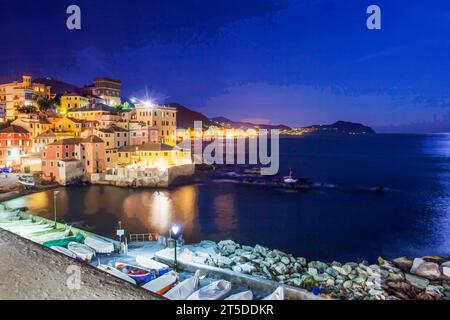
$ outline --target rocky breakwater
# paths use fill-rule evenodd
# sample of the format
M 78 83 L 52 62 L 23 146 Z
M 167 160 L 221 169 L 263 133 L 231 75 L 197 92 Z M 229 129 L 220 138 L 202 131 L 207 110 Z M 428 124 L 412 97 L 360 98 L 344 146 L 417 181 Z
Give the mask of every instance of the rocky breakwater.
M 404 257 L 389 261 L 379 257 L 377 264 L 370 264 L 366 261 L 342 263 L 338 262 L 326 263 L 319 261 L 309 261 L 302 257 L 296 257 L 278 250 L 272 250 L 259 245 L 253 247 L 238 244 L 229 239 L 215 244 L 210 242 L 209 254 L 204 258 L 204 263 L 213 266 L 230 269 L 234 271 L 306 289 L 332 298 L 343 299 L 383 300 L 414 299 L 433 300 L 450 299 L 450 261 L 441 257 L 430 256 L 421 258 L 412 259 Z

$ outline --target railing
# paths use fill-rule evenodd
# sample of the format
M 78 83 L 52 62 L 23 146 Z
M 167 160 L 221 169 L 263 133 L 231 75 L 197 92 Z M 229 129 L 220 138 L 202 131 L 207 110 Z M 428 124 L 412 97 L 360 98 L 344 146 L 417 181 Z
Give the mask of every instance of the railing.
M 129 237 L 129 242 L 140 242 L 153 241 L 157 241 L 158 239 L 158 233 L 145 233 L 143 234 L 130 234 Z

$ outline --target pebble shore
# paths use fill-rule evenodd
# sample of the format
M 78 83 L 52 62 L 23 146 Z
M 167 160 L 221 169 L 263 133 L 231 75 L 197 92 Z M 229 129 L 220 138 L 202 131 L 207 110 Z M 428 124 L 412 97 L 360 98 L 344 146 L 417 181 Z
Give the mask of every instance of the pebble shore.
M 224 268 L 258 277 L 309 290 L 331 298 L 351 300 L 450 300 L 450 259 L 436 256 L 429 256 L 418 258 L 401 257 L 390 261 L 379 257 L 377 264 L 370 264 L 365 261 L 359 263 L 353 262 L 342 263 L 338 262 L 326 263 L 319 261 L 309 261 L 302 257 L 296 257 L 278 250 L 271 250 L 259 244 L 253 247 L 238 244 L 231 240 L 225 240 L 217 243 L 210 241 L 203 241 L 196 247 L 208 247 L 209 251 L 203 263 L 212 266 Z

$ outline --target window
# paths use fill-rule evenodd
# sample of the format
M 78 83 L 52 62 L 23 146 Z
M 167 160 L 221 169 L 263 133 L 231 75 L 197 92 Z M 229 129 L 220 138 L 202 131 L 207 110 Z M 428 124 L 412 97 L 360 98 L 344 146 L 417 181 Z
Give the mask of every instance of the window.
M 60 154 L 61 153 L 57 152 L 57 158 L 60 158 Z
M 65 155 L 67 157 L 69 157 L 69 152 L 66 152 Z

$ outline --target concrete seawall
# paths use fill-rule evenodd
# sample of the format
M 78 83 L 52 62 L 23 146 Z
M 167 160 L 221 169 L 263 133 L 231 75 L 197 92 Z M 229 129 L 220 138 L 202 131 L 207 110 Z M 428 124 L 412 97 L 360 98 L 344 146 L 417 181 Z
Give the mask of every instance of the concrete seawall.
M 25 299 L 102 299 L 125 300 L 160 300 L 164 299 L 143 289 L 113 277 L 90 266 L 72 259 L 4 230 L 0 229 L 0 255 L 2 262 L 0 266 L 0 299 L 20 300 Z M 70 289 L 66 284 L 71 273 L 67 273 L 67 268 L 71 266 L 79 267 L 81 272 L 81 281 L 79 289 Z

